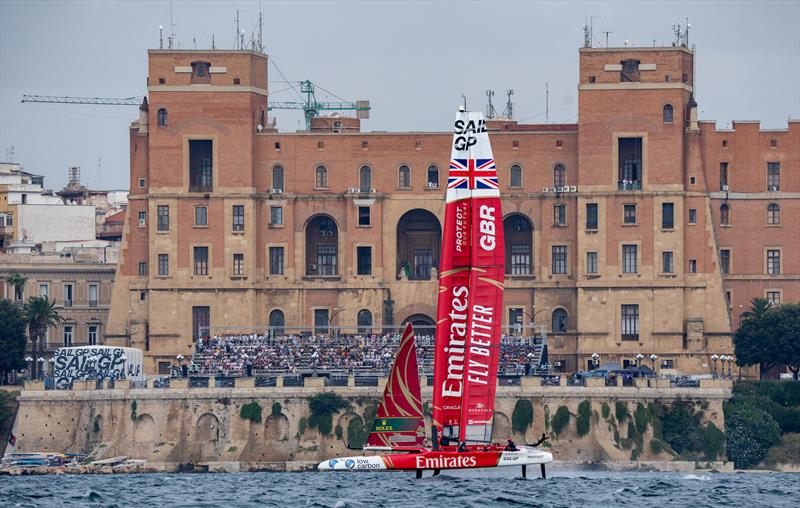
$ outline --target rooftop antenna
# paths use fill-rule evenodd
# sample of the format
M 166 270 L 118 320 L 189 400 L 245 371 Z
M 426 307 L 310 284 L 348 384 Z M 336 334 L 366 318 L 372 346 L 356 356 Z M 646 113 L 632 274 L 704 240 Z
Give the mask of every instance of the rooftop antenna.
M 581 27 L 584 33 L 584 47 L 587 48 L 591 47 L 591 34 L 589 25 L 585 22 L 585 24 Z
M 685 19 L 685 29 L 683 39 L 683 43 L 685 47 L 688 47 L 689 43 L 689 30 L 691 26 L 688 21 L 688 17 L 686 18 Z
M 486 116 L 487 119 L 492 119 L 496 117 L 496 112 L 494 107 L 492 103 L 492 98 L 495 94 L 494 90 L 486 90 L 486 95 L 488 99 L 487 109 Z
M 260 53 L 264 53 L 263 38 L 263 25 L 262 16 L 261 3 L 259 0 L 259 7 L 258 28 L 257 51 Z
M 193 49 L 196 50 L 197 48 L 197 42 L 196 37 L 193 37 Z
M 546 119 L 546 123 L 549 123 L 549 82 L 545 82 L 546 96 L 546 113 L 545 111 Z
M 214 50 L 216 49 L 215 44 L 215 37 L 213 33 L 212 35 L 212 48 L 210 49 Z
M 15 158 L 15 149 L 14 145 L 10 145 L 10 146 L 6 151 L 6 156 L 7 162 L 9 162 L 13 163 Z
M 505 108 L 503 112 L 503 117 L 510 119 L 513 118 L 513 104 L 511 98 L 514 93 L 514 89 L 510 89 L 506 91 L 507 98 L 507 102 Z
M 467 100 L 466 95 L 464 95 L 462 94 L 463 101 L 463 105 L 464 111 L 467 111 Z
M 607 49 L 609 46 L 609 34 L 614 33 L 613 31 L 604 31 L 601 33 L 605 34 L 605 45 Z
M 235 19 L 236 32 L 234 44 L 234 49 L 242 49 L 239 45 L 240 37 L 240 30 L 239 15 L 239 11 L 238 9 L 236 10 Z
M 101 179 L 102 172 L 101 167 L 101 157 L 98 157 L 97 161 L 98 177 L 98 190 L 102 188 Z
M 168 43 L 169 49 L 173 49 L 173 43 L 175 39 L 175 26 L 173 16 L 173 4 L 172 0 L 170 0 L 170 35 L 168 39 Z
M 163 25 L 159 25 L 158 30 L 159 28 L 159 49 L 163 49 Z

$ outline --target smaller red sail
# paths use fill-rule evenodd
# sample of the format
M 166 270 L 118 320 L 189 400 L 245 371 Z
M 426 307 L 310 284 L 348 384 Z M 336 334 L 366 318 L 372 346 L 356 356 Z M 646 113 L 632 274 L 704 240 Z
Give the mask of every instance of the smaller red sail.
M 412 325 L 408 323 L 403 333 L 391 372 L 386 384 L 382 401 L 378 408 L 372 429 L 367 441 L 366 448 L 395 448 L 420 447 L 424 445 L 425 434 L 415 341 Z

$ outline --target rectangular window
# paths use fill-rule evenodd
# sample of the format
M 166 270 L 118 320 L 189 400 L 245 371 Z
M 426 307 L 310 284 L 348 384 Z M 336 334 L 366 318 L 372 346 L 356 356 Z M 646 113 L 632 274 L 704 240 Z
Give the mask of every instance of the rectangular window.
M 725 297 L 727 306 L 730 308 L 732 305 L 732 294 L 730 290 L 726 290 L 725 293 Z
M 664 251 L 666 252 L 662 252 L 662 273 L 673 273 L 673 252 L 669 251 Z
M 358 226 L 369 226 L 371 222 L 370 211 L 370 207 L 366 206 L 358 206 Z
M 232 205 L 232 231 L 244 231 L 244 205 Z
M 189 140 L 189 152 L 190 192 L 213 192 L 213 165 L 212 140 Z
M 780 162 L 768 162 L 767 165 L 768 175 L 767 181 L 768 191 L 780 191 Z
M 49 288 L 48 284 L 39 284 L 38 296 L 47 298 L 48 296 Z
M 729 188 L 729 162 L 720 162 L 720 191 L 727 191 Z
M 244 275 L 244 253 L 234 253 L 233 256 L 233 274 L 239 276 Z
M 510 244 L 510 275 L 531 275 L 531 244 Z
M 274 206 L 270 208 L 270 225 L 276 226 L 283 225 L 283 207 L 278 206 Z
M 697 220 L 697 210 L 693 208 L 689 208 L 688 220 L 689 224 L 696 224 Z
M 523 308 L 509 308 L 508 313 L 508 322 L 514 334 L 521 334 L 523 330 Z
M 98 333 L 98 325 L 88 325 L 87 330 L 88 345 L 97 345 Z
M 158 254 L 158 276 L 169 276 L 169 254 Z
M 768 302 L 773 305 L 780 305 L 781 303 L 781 295 L 780 291 L 769 291 L 765 294 L 767 295 L 766 297 Z
M 562 226 L 566 224 L 566 204 L 556 204 L 553 209 L 554 213 L 554 225 Z
M 636 204 L 624 204 L 624 224 L 636 224 L 637 219 L 636 214 Z
M 88 292 L 89 298 L 88 296 L 89 303 L 88 301 L 90 307 L 98 307 L 98 296 L 99 288 L 98 284 L 89 284 L 88 288 Z
M 728 274 L 730 270 L 730 249 L 721 249 L 719 252 L 721 273 Z
M 333 245 L 317 244 L 317 256 L 318 274 L 325 276 L 337 275 L 337 246 Z
M 73 325 L 65 325 L 63 329 L 63 341 L 64 347 L 71 347 L 73 343 L 73 339 L 74 331 Z
M 639 308 L 638 304 L 629 304 L 625 305 L 621 305 L 621 322 L 622 340 L 638 340 L 639 336 Z
M 138 212 L 138 224 L 140 227 L 146 225 L 146 218 L 147 214 L 146 211 L 142 211 Z
M 674 203 L 662 203 L 662 229 L 674 229 Z
M 194 275 L 208 275 L 208 247 L 204 246 L 197 247 L 197 246 L 193 248 L 194 258 Z
M 314 309 L 314 325 L 316 334 L 326 334 L 330 331 L 329 328 L 329 313 L 328 309 Z
M 433 265 L 432 249 L 413 249 L 413 265 L 412 280 L 430 280 L 431 276 L 431 269 Z
M 139 188 L 145 188 L 146 184 L 146 180 L 143 178 L 139 178 L 138 180 L 138 184 Z
M 207 216 L 207 206 L 195 206 L 195 215 L 194 222 L 196 226 L 204 226 L 208 225 Z
M 661 361 L 661 368 L 664 369 L 674 369 L 674 360 L 672 359 L 664 359 L 662 360 Z
M 588 274 L 598 274 L 598 259 L 597 252 L 593 251 L 587 252 L 586 263 L 586 270 Z
M 767 250 L 767 273 L 770 275 L 778 275 L 781 273 L 780 250 Z
M 284 247 L 269 247 L 269 257 L 270 275 L 284 275 Z
M 567 246 L 552 246 L 552 274 L 567 274 Z
M 623 273 L 637 273 L 637 257 L 638 245 L 623 245 L 622 249 L 623 251 Z
M 169 205 L 157 205 L 157 231 L 169 231 L 170 226 L 169 223 Z
M 357 246 L 357 275 L 371 275 L 372 271 L 372 247 L 366 246 Z
M 73 301 L 73 284 L 65 284 L 63 287 L 64 307 L 72 307 Z M 146 267 L 145 270 L 146 273 Z
M 586 203 L 586 230 L 594 230 L 598 229 L 598 205 L 595 203 Z
M 210 307 L 206 306 L 192 306 L 192 326 L 193 338 L 195 341 L 200 337 L 207 337 L 210 333 Z
M 633 191 L 642 189 L 643 170 L 642 145 L 642 138 L 618 138 L 618 190 L 623 191 Z
M 697 264 L 695 259 L 690 259 L 689 262 L 689 273 L 696 273 L 697 271 Z
M 148 275 L 147 262 L 139 262 L 138 265 L 138 272 L 139 276 L 146 276 Z

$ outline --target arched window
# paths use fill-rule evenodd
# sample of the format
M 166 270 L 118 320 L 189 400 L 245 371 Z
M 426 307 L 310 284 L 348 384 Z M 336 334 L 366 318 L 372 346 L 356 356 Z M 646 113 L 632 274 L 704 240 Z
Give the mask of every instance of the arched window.
M 284 189 L 284 169 L 279 165 L 275 165 L 272 170 L 272 188 L 278 190 L 282 192 Z
M 273 337 L 280 336 L 285 334 L 285 319 L 284 314 L 281 310 L 275 309 L 270 312 L 269 319 L 269 326 L 270 336 Z
M 362 334 L 368 334 L 372 332 L 372 314 L 368 309 L 363 309 L 358 312 L 357 319 L 358 329 L 357 333 Z
M 730 225 L 729 208 L 728 204 L 722 204 L 720 207 L 720 224 L 725 225 Z
M 773 225 L 780 224 L 780 209 L 778 204 L 773 203 L 768 205 L 767 216 L 767 220 L 768 224 Z
M 427 169 L 427 187 L 432 188 L 439 188 L 439 171 L 437 165 L 430 165 Z
M 427 210 L 419 209 L 407 211 L 398 221 L 396 229 L 397 261 L 396 271 L 398 280 L 437 280 L 433 273 L 434 268 L 438 269 L 441 245 L 441 226 L 436 216 Z
M 315 170 L 315 188 L 328 188 L 328 179 L 327 168 L 323 165 L 318 165 Z
M 359 188 L 361 192 L 370 192 L 372 187 L 372 174 L 371 169 L 368 165 L 364 165 L 360 167 L 359 176 Z
M 552 333 L 565 333 L 567 330 L 567 313 L 564 309 L 560 309 L 560 308 L 553 311 L 552 316 Z
M 522 170 L 521 165 L 515 164 L 510 167 L 510 187 L 522 187 Z
M 566 172 L 565 168 L 563 164 L 555 164 L 553 171 L 553 185 L 556 187 L 562 187 L 566 185 Z
M 326 215 L 317 215 L 310 220 L 306 227 L 306 275 L 313 276 L 338 276 L 338 228 L 332 218 Z
M 401 165 L 398 171 L 398 187 L 405 188 L 410 188 L 411 186 L 410 174 L 410 170 L 409 166 L 405 165 Z
M 673 121 L 673 106 L 669 104 L 668 104 L 663 107 L 663 122 L 666 123 L 672 123 Z
M 533 225 L 527 217 L 521 214 L 515 213 L 505 218 L 503 222 L 505 241 L 505 273 L 509 275 L 531 275 L 533 272 Z
M 160 108 L 157 113 L 157 125 L 160 127 L 166 127 L 168 124 L 168 113 L 166 109 L 164 108 Z

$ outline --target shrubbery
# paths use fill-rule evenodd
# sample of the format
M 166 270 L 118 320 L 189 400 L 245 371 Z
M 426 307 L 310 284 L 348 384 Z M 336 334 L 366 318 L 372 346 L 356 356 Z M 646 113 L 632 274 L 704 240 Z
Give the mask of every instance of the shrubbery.
M 570 414 L 567 408 L 563 405 L 559 406 L 556 412 L 552 417 L 551 424 L 553 431 L 556 435 L 560 435 L 561 431 L 566 427 L 569 422 Z
M 332 415 L 342 410 L 350 407 L 350 403 L 336 394 L 331 392 L 324 392 L 311 397 L 308 402 L 310 411 L 310 415 L 307 422 L 310 427 L 318 429 L 321 435 L 330 435 L 333 429 Z
M 800 457 L 800 433 L 790 433 L 782 436 L 779 445 L 773 447 L 768 451 L 765 462 L 771 465 L 792 463 L 796 463 Z
M 272 404 L 271 410 L 271 414 L 273 417 L 277 417 L 281 415 L 282 411 L 282 405 L 278 402 L 277 401 Z
M 602 417 L 607 420 L 610 414 L 610 408 L 608 404 L 609 403 L 603 402 L 602 406 L 601 407 L 601 411 Z
M 620 424 L 624 422 L 628 415 L 628 409 L 627 402 L 623 401 L 616 401 L 615 406 L 615 415 L 617 420 Z
M 780 429 L 774 419 L 766 412 L 752 405 L 743 404 L 734 406 L 726 420 L 728 456 L 735 464 L 736 468 L 746 468 L 756 466 L 767 454 L 768 449 L 778 443 L 780 439 Z
M 576 425 L 577 433 L 579 437 L 585 436 L 590 431 L 591 415 L 591 406 L 589 400 L 583 400 L 578 407 L 578 415 L 576 421 Z
M 366 442 L 368 435 L 368 433 L 365 428 L 364 423 L 360 417 L 355 416 L 348 421 L 347 434 L 347 443 L 349 448 L 362 448 Z
M 512 431 L 523 435 L 533 422 L 534 412 L 532 404 L 529 399 L 518 399 L 512 413 Z
M 256 423 L 260 423 L 262 420 L 262 408 L 260 404 L 255 401 L 250 402 L 250 403 L 242 405 L 240 411 L 240 416 L 242 419 L 249 420 Z

